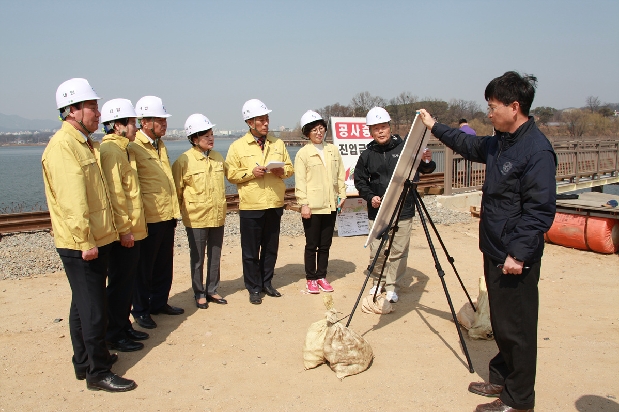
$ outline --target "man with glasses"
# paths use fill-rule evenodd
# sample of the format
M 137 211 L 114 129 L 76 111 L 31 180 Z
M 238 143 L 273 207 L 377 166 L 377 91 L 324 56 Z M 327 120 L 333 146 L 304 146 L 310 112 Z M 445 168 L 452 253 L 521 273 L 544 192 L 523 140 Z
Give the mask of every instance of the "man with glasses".
M 180 315 L 184 313 L 184 309 L 168 305 L 168 299 L 173 277 L 173 259 L 175 230 L 180 213 L 172 172 L 166 147 L 162 139 L 166 131 L 168 114 L 160 98 L 153 96 L 144 96 L 136 103 L 135 110 L 141 125 L 140 129 L 136 134 L 135 140 L 129 144 L 129 151 L 135 158 L 142 197 L 148 235 L 142 242 L 133 301 L 132 315 L 137 323 L 144 328 L 152 329 L 158 327 L 150 315 L 155 314 Z
M 397 134 L 391 134 L 390 121 L 390 116 L 384 108 L 376 107 L 367 112 L 366 123 L 374 141 L 368 144 L 366 149 L 359 157 L 354 174 L 354 183 L 361 197 L 367 201 L 369 224 L 374 224 L 382 198 L 386 191 L 404 146 L 404 140 Z M 415 213 L 414 193 L 409 193 L 405 201 L 398 225 L 399 229 L 394 236 L 389 258 L 386 262 L 384 255 L 380 256 L 373 271 L 374 285 L 370 290 L 370 294 L 381 293 L 383 286 L 386 291 L 386 299 L 393 303 L 398 301 L 397 289 L 401 287 L 402 279 L 406 271 L 413 217 Z M 425 150 L 413 181 L 419 181 L 419 173 L 432 173 L 436 167 L 430 150 Z M 380 244 L 380 239 L 376 239 L 370 243 L 370 262 L 372 262 Z M 378 285 L 378 277 L 381 272 L 383 265 L 385 265 L 383 280 Z
M 537 127 L 529 112 L 534 98 L 537 79 L 529 74 L 524 76 L 512 71 L 492 80 L 485 89 L 485 97 L 488 103 L 488 116 L 496 131 L 496 136 L 474 137 L 460 130 L 435 122 L 427 111 L 420 109 L 422 121 L 434 136 L 468 160 L 486 164 L 486 177 L 483 189 L 479 247 L 483 254 L 485 276 L 489 299 L 492 328 L 499 352 L 489 363 L 489 383 L 475 381 L 469 385 L 469 391 L 483 396 L 500 398 L 491 403 L 477 405 L 476 412 L 503 411 L 533 411 L 535 396 L 534 390 L 536 370 L 538 309 L 539 304 L 538 287 L 545 232 L 549 230 L 555 216 L 556 184 L 555 177 L 556 157 L 550 142 Z
M 57 88 L 56 99 L 63 126 L 50 140 L 43 153 L 42 164 L 45 191 L 54 234 L 54 242 L 64 267 L 71 289 L 72 296 L 69 318 L 69 324 L 73 353 L 72 358 L 76 379 L 86 380 L 87 389 L 114 392 L 129 391 L 137 387 L 134 381 L 117 376 L 110 369 L 118 357 L 109 353 L 105 343 L 106 323 L 106 281 L 111 244 L 118 239 L 107 186 L 99 162 L 99 144 L 91 140 L 91 134 L 97 130 L 100 117 L 97 100 L 100 99 L 85 78 L 74 78 L 63 83 Z
M 284 179 L 293 175 L 293 166 L 283 141 L 272 136 L 268 135 L 270 110 L 259 99 L 251 99 L 244 104 L 242 110 L 243 117 L 250 130 L 230 146 L 226 159 L 228 180 L 237 186 L 240 200 L 239 209 L 243 272 L 245 285 L 249 292 L 249 299 L 252 304 L 262 304 L 261 291 L 272 297 L 281 297 L 280 292 L 272 286 L 272 280 L 278 252 L 281 215 L 283 214 L 285 187 Z

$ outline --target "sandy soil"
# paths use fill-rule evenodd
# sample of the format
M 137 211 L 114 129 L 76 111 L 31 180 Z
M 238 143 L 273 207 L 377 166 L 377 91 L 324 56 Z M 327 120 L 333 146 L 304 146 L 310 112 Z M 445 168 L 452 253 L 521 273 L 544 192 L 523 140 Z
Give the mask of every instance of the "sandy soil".
M 274 285 L 285 295 L 279 299 L 266 297 L 260 306 L 251 305 L 243 287 L 239 247 L 224 249 L 221 293 L 230 301 L 228 306 L 211 305 L 208 310 L 197 310 L 193 303 L 188 274 L 188 255 L 177 255 L 170 304 L 186 308 L 184 316 L 154 316 L 159 325 L 141 352 L 121 353 L 113 371 L 137 381 L 137 390 L 120 394 L 86 391 L 85 382 L 75 380 L 70 359 L 72 354 L 67 322 L 71 291 L 63 273 L 0 281 L 0 310 L 2 314 L 0 345 L 0 410 L 58 411 L 62 410 L 229 411 L 311 411 L 324 410 L 347 411 L 470 411 L 488 399 L 467 392 L 469 381 L 487 379 L 487 361 L 496 353 L 495 341 L 466 341 L 476 373 L 468 371 L 444 293 L 421 228 L 413 230 L 406 284 L 394 313 L 381 316 L 356 312 L 350 327 L 365 337 L 373 347 L 375 359 L 367 371 L 340 381 L 326 364 L 308 372 L 303 369 L 302 348 L 307 327 L 324 315 L 322 297 L 305 294 L 302 258 L 303 238 L 282 238 Z M 540 284 L 541 301 L 538 348 L 537 411 L 619 411 L 619 313 L 617 255 L 606 256 L 547 245 Z M 368 251 L 363 248 L 364 237 L 334 238 L 329 277 L 335 289 L 333 296 L 338 310 L 349 314 L 362 286 Z M 438 227 L 466 286 L 475 299 L 481 268 L 481 255 L 477 248 L 477 227 L 474 223 Z M 466 301 L 465 296 L 441 252 L 449 291 L 457 311 Z

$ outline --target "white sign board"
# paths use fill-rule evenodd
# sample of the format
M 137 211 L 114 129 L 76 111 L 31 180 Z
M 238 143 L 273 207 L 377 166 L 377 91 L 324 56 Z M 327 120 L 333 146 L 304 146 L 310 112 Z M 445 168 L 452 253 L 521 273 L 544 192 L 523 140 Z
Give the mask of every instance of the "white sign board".
M 367 144 L 373 140 L 365 123 L 365 118 L 351 117 L 331 117 L 331 125 L 332 129 L 333 143 L 338 149 L 342 157 L 345 173 L 346 192 L 348 196 L 357 196 L 358 192 L 354 185 L 354 169 L 357 163 L 360 153 L 366 149 Z
M 365 235 L 369 233 L 367 210 L 367 204 L 365 200 L 357 197 L 353 198 L 347 198 L 342 205 L 341 213 L 337 215 L 338 235 L 339 237 L 343 237 L 359 235 Z
M 401 194 L 404 189 L 405 182 L 414 178 L 417 169 L 424 149 L 430 136 L 430 133 L 422 122 L 417 114 L 414 120 L 397 163 L 389 184 L 381 202 L 374 224 L 365 244 L 365 248 L 384 231 L 388 226 Z

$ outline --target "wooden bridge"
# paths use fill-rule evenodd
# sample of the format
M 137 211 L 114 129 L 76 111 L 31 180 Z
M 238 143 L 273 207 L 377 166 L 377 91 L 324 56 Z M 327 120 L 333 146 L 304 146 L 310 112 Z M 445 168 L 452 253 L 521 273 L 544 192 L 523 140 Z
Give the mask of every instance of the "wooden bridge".
M 578 140 L 557 139 L 552 143 L 558 159 L 558 164 L 556 173 L 557 187 L 557 193 L 563 193 L 588 188 L 600 187 L 604 185 L 619 183 L 619 140 L 612 138 L 598 138 Z M 448 195 L 481 189 L 485 178 L 485 165 L 467 161 L 436 140 L 427 146 L 433 151 L 433 158 L 437 163 L 437 172 L 444 172 L 444 194 Z

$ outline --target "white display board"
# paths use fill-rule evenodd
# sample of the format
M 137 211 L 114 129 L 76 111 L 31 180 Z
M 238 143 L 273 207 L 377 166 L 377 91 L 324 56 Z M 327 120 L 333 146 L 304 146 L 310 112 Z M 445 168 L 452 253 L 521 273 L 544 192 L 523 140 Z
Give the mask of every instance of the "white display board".
M 367 144 L 373 140 L 371 136 L 364 117 L 331 117 L 331 128 L 333 139 L 333 143 L 338 149 L 342 158 L 345 171 L 345 179 L 347 196 L 357 196 L 358 192 L 354 185 L 354 169 L 357 163 L 360 153 L 366 149 Z
M 409 171 L 411 181 L 414 177 L 420 161 L 423 150 L 426 146 L 431 134 L 427 129 L 417 114 L 414 120 L 407 138 L 386 191 L 382 199 L 375 221 L 364 246 L 366 247 L 384 231 L 388 226 L 400 196 L 404 188 L 404 183 L 409 177 Z
M 344 202 L 340 213 L 338 214 L 336 219 L 338 227 L 338 236 L 343 237 L 359 235 L 365 235 L 369 233 L 369 228 L 367 212 L 367 205 L 366 201 L 357 197 L 352 198 L 347 198 Z

